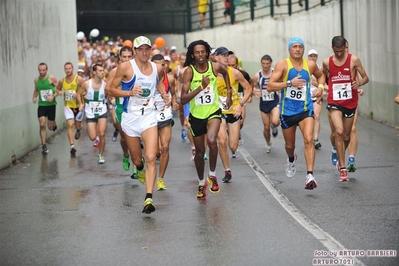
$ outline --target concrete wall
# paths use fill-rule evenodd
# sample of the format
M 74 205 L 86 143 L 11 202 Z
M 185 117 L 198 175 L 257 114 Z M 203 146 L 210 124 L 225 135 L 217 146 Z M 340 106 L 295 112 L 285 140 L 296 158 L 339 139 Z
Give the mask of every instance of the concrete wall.
M 76 11 L 75 0 L 0 0 L 0 55 L 1 59 L 0 70 L 0 165 L 0 169 L 10 165 L 12 156 L 19 158 L 40 145 L 39 126 L 37 115 L 37 104 L 32 104 L 32 98 L 34 86 L 33 79 L 39 75 L 37 67 L 40 62 L 46 62 L 49 68 L 48 73 L 53 75 L 59 79 L 64 76 L 63 66 L 66 61 L 77 63 L 76 34 Z M 62 101 L 58 98 L 58 103 L 56 120 L 60 129 L 65 121 Z M 55 133 L 47 131 L 49 137 Z
M 399 40 L 398 26 L 399 22 L 399 4 L 397 0 L 345 0 L 344 5 L 344 36 L 348 39 L 350 52 L 356 55 L 360 58 L 371 81 L 364 88 L 366 92 L 365 96 L 361 97 L 359 104 L 359 112 L 366 115 L 372 113 L 374 119 L 393 125 L 399 125 L 399 106 L 394 103 L 393 99 L 399 91 L 399 76 L 398 72 L 399 54 L 397 47 Z M 313 48 L 319 52 L 319 64 L 326 58 L 332 54 L 331 45 L 332 36 L 341 35 L 339 0 L 322 6 L 295 14 L 290 17 L 266 18 L 234 25 L 219 27 L 212 29 L 197 31 L 187 34 L 187 44 L 195 40 L 202 39 L 207 41 L 212 47 L 225 46 L 234 51 L 243 62 L 246 70 L 252 75 L 260 68 L 260 58 L 265 54 L 270 54 L 275 63 L 288 56 L 287 45 L 290 38 L 294 36 L 299 36 L 304 39 L 306 52 Z

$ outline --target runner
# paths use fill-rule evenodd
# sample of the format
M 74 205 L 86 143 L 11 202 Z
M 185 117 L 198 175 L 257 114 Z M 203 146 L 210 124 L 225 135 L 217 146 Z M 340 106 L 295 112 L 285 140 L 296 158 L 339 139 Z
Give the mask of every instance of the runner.
M 232 178 L 232 173 L 230 167 L 228 150 L 227 149 L 227 137 L 229 147 L 233 152 L 234 155 L 238 149 L 238 145 L 240 133 L 240 122 L 243 108 L 246 102 L 250 97 L 252 93 L 252 87 L 239 70 L 228 66 L 228 58 L 231 53 L 226 47 L 218 47 L 215 52 L 215 58 L 218 63 L 227 68 L 230 82 L 232 103 L 230 108 L 226 108 L 226 103 L 228 91 L 225 81 L 221 74 L 218 75 L 217 80 L 217 86 L 219 97 L 219 103 L 222 110 L 222 118 L 220 128 L 218 134 L 219 152 L 225 171 L 225 177 L 221 180 L 225 183 L 230 183 Z M 238 92 L 239 83 L 244 88 L 245 92 L 242 101 Z
M 79 112 L 84 110 L 86 118 L 88 133 L 90 140 L 95 140 L 97 135 L 99 136 L 99 143 L 98 164 L 105 164 L 105 159 L 103 153 L 104 153 L 105 143 L 105 134 L 107 123 L 107 109 L 105 89 L 106 84 L 103 79 L 104 77 L 104 69 L 102 65 L 95 64 L 92 68 L 93 73 L 94 77 L 91 79 L 84 82 L 78 91 L 76 98 L 79 105 Z M 85 99 L 85 104 L 82 103 L 82 95 Z
M 125 171 L 130 171 L 130 160 L 129 151 L 126 143 L 125 136 L 124 132 L 122 130 L 121 125 L 123 109 L 123 105 L 124 97 L 110 97 L 111 101 L 115 101 L 115 108 L 112 110 L 115 114 L 115 126 L 116 130 L 120 133 L 120 143 L 123 153 L 122 166 Z M 120 63 L 127 62 L 133 58 L 133 52 L 132 48 L 128 46 L 123 46 L 120 51 Z M 109 95 L 109 86 L 116 74 L 117 68 L 113 68 L 109 74 L 107 81 L 108 86 L 106 86 L 105 92 Z M 131 178 L 134 179 L 138 179 L 137 169 L 133 164 Z
M 314 111 L 314 117 L 315 121 L 314 122 L 314 130 L 313 134 L 314 144 L 315 148 L 318 149 L 322 147 L 321 143 L 319 142 L 320 122 L 320 116 L 322 108 L 322 102 L 323 98 L 321 98 L 321 102 L 319 103 L 316 102 L 317 98 L 312 98 Z M 318 56 L 318 52 L 314 49 L 311 49 L 308 53 L 308 58 L 309 62 L 311 60 L 317 63 Z M 317 80 L 313 75 L 312 77 L 311 88 L 311 92 L 312 94 L 314 90 L 316 90 L 318 85 Z
M 315 158 L 315 148 L 313 144 L 313 131 L 314 125 L 312 97 L 317 97 L 319 102 L 324 89 L 325 77 L 314 61 L 308 61 L 303 58 L 305 46 L 303 40 L 298 37 L 293 37 L 288 43 L 289 58 L 279 61 L 276 65 L 268 83 L 267 88 L 268 92 L 272 92 L 281 90 L 280 113 L 280 117 L 282 130 L 285 141 L 285 147 L 288 158 L 286 166 L 286 173 L 287 177 L 291 177 L 295 175 L 296 171 L 295 165 L 297 158 L 295 151 L 296 130 L 298 125 L 304 138 L 305 153 L 304 151 L 307 170 L 305 189 L 313 189 L 317 187 L 317 184 L 313 174 Z M 314 75 L 318 81 L 318 88 L 311 96 L 310 89 L 311 75 Z
M 279 115 L 279 97 L 280 92 L 276 91 L 269 93 L 268 90 L 268 86 L 269 80 L 274 70 L 271 66 L 273 61 L 269 55 L 264 55 L 260 61 L 262 69 L 255 74 L 252 79 L 253 91 L 256 97 L 260 98 L 260 102 L 259 106 L 260 108 L 262 121 L 264 126 L 263 133 L 266 143 L 266 153 L 270 153 L 272 150 L 272 145 L 270 133 L 270 129 L 272 129 L 272 134 L 274 138 L 278 136 L 278 126 L 280 122 Z
M 159 140 L 160 148 L 160 161 L 159 174 L 158 178 L 156 182 L 157 190 L 165 190 L 166 186 L 164 182 L 164 177 L 169 160 L 169 149 L 172 133 L 172 126 L 174 125 L 174 121 L 171 106 L 166 106 L 164 101 L 161 95 L 158 91 L 155 91 L 155 106 L 157 119 Z M 174 102 L 175 96 L 174 86 L 175 84 L 173 76 L 167 74 L 167 67 L 164 58 L 161 54 L 157 54 L 152 57 L 152 60 L 155 64 L 160 65 L 164 68 L 164 76 L 163 81 L 165 89 L 165 93 L 172 99 L 172 102 Z M 172 79 L 169 82 L 168 76 Z
M 331 130 L 330 138 L 333 146 L 336 150 L 336 155 L 338 155 L 338 161 L 336 165 L 340 173 L 340 182 L 349 181 L 345 161 L 345 151 L 349 144 L 351 132 L 358 103 L 358 95 L 364 92 L 360 87 L 370 81 L 359 58 L 352 54 L 348 53 L 347 48 L 347 42 L 345 38 L 341 36 L 335 36 L 332 40 L 332 48 L 334 55 L 324 60 L 322 68 L 323 72 L 328 76 L 328 82 L 329 90 L 327 100 L 327 108 L 329 115 L 329 119 Z M 360 80 L 357 78 L 358 72 L 362 78 Z M 332 159 L 334 154 L 333 150 Z
M 76 98 L 76 94 L 80 87 L 84 82 L 83 78 L 78 75 L 73 73 L 74 69 L 72 63 L 68 62 L 64 64 L 64 69 L 66 76 L 58 82 L 57 87 L 57 93 L 60 95 L 64 94 L 64 113 L 67 123 L 67 133 L 70 145 L 70 151 L 71 155 L 75 155 L 77 150 L 74 144 L 74 139 L 79 139 L 81 134 L 81 130 L 82 128 L 81 124 L 83 117 L 83 112 L 79 112 L 78 104 Z M 74 130 L 76 127 L 76 132 L 74 135 Z
M 133 161 L 137 168 L 139 181 L 146 184 L 146 195 L 142 212 L 149 214 L 155 211 L 155 205 L 152 198 L 156 177 L 156 154 L 158 150 L 158 135 L 156 114 L 154 111 L 154 98 L 155 90 L 159 91 L 167 106 L 172 102 L 165 92 L 163 82 L 163 75 L 164 71 L 162 66 L 158 66 L 154 63 L 149 61 L 151 54 L 151 42 L 146 36 L 139 36 L 134 40 L 135 58 L 127 62 L 121 64 L 118 68 L 115 76 L 109 88 L 110 94 L 115 97 L 124 97 L 123 109 L 121 126 L 126 136 L 126 143 Z M 145 160 L 144 160 L 140 146 L 140 136 L 144 142 Z M 118 89 L 120 82 L 122 82 L 122 89 Z M 147 167 L 145 168 L 145 162 Z
M 249 74 L 244 70 L 238 67 L 238 58 L 233 54 L 231 54 L 228 59 L 228 65 L 231 67 L 239 70 L 247 81 L 251 84 L 251 78 Z M 242 112 L 241 116 L 242 118 L 240 121 L 240 133 L 238 145 L 240 146 L 242 145 L 244 140 L 243 139 L 241 135 L 241 131 L 244 125 L 244 123 L 246 116 L 246 104 L 242 107 Z M 242 101 L 244 94 L 244 88 L 239 83 L 238 92 L 238 93 Z M 250 103 L 252 102 L 252 92 L 251 94 L 246 103 Z M 237 158 L 237 153 L 233 151 L 232 158 Z
M 231 104 L 231 93 L 230 82 L 227 70 L 219 64 L 208 61 L 211 49 L 208 43 L 202 40 L 191 42 L 188 48 L 185 66 L 189 66 L 184 72 L 181 100 L 183 105 L 190 101 L 190 112 L 189 121 L 196 151 L 194 160 L 199 180 L 197 195 L 197 199 L 202 200 L 206 199 L 206 192 L 207 184 L 204 179 L 205 134 L 207 134 L 207 144 L 209 147 L 209 159 L 210 171 L 207 179 L 210 185 L 209 189 L 211 193 L 216 193 L 220 191 L 216 176 L 216 167 L 218 151 L 217 142 L 217 136 L 220 128 L 221 112 L 218 102 L 218 93 L 216 87 L 217 76 L 220 72 L 224 76 L 227 87 L 227 93 L 226 108 L 230 108 Z
M 57 127 L 55 120 L 56 114 L 56 107 L 57 103 L 55 99 L 58 95 L 55 88 L 57 84 L 57 79 L 52 75 L 47 75 L 48 67 L 46 63 L 41 63 L 38 65 L 39 77 L 34 78 L 34 90 L 32 99 L 33 103 L 38 103 L 38 111 L 37 113 L 39 122 L 40 130 L 39 132 L 42 144 L 42 153 L 46 155 L 49 151 L 46 144 L 47 137 L 46 130 L 46 122 L 49 130 L 56 131 Z

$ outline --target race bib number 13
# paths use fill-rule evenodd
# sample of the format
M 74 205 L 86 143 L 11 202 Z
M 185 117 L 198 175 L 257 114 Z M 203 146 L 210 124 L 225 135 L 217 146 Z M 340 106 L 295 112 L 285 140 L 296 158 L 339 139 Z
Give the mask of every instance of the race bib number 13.
M 214 96 L 214 90 L 213 86 L 208 86 L 207 88 L 203 89 L 200 93 L 195 96 L 195 103 L 197 106 L 202 105 L 212 105 L 214 102 L 215 101 Z

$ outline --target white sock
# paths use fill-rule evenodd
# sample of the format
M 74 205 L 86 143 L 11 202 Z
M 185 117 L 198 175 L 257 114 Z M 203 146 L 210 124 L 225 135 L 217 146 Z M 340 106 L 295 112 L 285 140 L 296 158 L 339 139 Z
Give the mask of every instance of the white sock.
M 209 176 L 216 176 L 216 172 L 210 171 L 209 172 Z
M 199 185 L 203 186 L 204 184 L 205 186 L 205 179 L 201 180 L 199 180 Z

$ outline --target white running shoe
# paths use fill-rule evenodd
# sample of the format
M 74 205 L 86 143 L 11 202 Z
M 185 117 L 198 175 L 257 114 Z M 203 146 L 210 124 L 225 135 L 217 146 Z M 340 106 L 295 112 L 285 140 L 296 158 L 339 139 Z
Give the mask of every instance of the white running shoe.
M 291 163 L 287 158 L 287 163 L 285 168 L 286 176 L 289 177 L 293 177 L 295 175 L 296 171 L 295 164 L 297 160 L 297 155 L 295 152 L 294 157 L 294 162 Z
M 305 187 L 305 189 L 314 190 L 312 189 L 317 188 L 317 185 L 316 180 L 315 180 L 313 175 L 309 173 L 307 176 Z

